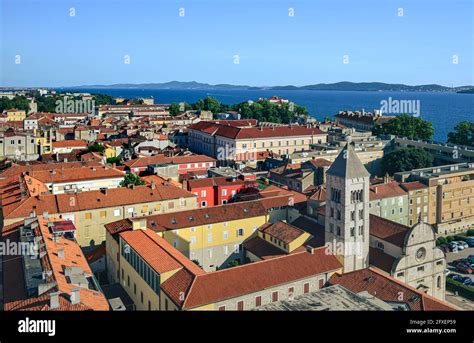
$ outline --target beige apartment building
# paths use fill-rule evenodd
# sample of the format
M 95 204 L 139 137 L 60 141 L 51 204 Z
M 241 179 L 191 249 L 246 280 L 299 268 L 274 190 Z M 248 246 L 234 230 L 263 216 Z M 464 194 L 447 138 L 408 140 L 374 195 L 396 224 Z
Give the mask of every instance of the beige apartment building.
M 408 181 L 417 181 L 418 183 L 416 198 L 416 205 L 420 205 L 418 210 L 421 215 L 421 220 L 424 221 L 427 215 L 427 222 L 435 225 L 438 235 L 449 235 L 465 231 L 474 227 L 474 163 L 462 163 L 414 170 L 409 172 L 401 172 L 395 174 L 395 178 L 403 182 Z M 410 219 L 415 220 L 415 214 Z M 422 188 L 422 184 L 426 188 Z

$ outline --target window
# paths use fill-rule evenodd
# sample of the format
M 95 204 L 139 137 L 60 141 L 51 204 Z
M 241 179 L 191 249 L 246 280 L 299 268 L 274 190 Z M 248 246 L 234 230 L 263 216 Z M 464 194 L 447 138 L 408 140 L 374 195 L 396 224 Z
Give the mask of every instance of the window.
M 423 271 L 424 271 L 424 266 L 421 266 L 417 268 L 417 270 L 418 272 Z
M 213 237 L 212 234 L 208 234 L 207 237 L 207 242 L 209 242 L 209 243 L 213 241 Z
M 144 295 L 143 297 L 143 292 L 141 292 L 140 297 L 141 302 L 143 305 Z
M 222 196 L 227 196 L 227 191 L 228 190 L 224 189 L 222 191 Z
M 245 236 L 244 235 L 244 229 L 242 228 L 240 228 L 236 230 L 236 233 L 237 237 Z
M 237 310 L 239 311 L 243 311 L 244 309 L 244 303 L 243 301 L 239 301 L 237 304 Z
M 323 288 L 324 284 L 324 279 L 320 279 L 319 282 L 319 286 L 318 284 L 319 288 L 319 289 Z
M 207 202 L 206 201 L 202 201 L 201 203 L 201 207 L 206 207 L 207 206 Z
M 223 239 L 226 240 L 227 240 L 229 236 L 229 232 L 228 231 L 224 231 L 223 234 Z
M 261 296 L 256 296 L 255 299 L 255 307 L 257 307 L 261 306 Z
M 224 255 L 228 255 L 228 246 L 226 245 L 223 247 Z
M 128 208 L 127 212 L 130 214 L 132 214 L 134 212 L 134 208 L 130 207 L 132 208 Z
M 221 306 L 219 306 L 218 309 L 218 311 L 225 311 L 226 309 L 225 305 Z
M 274 291 L 273 293 L 272 291 L 272 302 L 277 302 L 278 300 L 278 291 Z
M 204 197 L 206 197 L 206 193 L 207 195 L 206 190 L 202 190 L 201 192 L 201 196 Z
M 304 283 L 303 288 L 303 293 L 309 293 L 310 288 L 310 284 L 308 283 Z
M 174 207 L 174 202 L 169 202 L 168 205 L 168 209 L 173 209 Z
M 116 209 L 115 211 L 114 209 L 114 215 L 115 217 L 119 217 L 120 215 L 120 209 Z
M 92 213 L 88 212 L 90 213 L 85 213 L 85 219 L 91 219 L 92 217 Z
M 289 287 L 288 290 L 288 296 L 291 297 L 294 295 L 294 287 Z
M 213 254 L 212 248 L 211 247 L 208 251 L 208 254 L 209 258 L 212 258 Z
M 190 239 L 190 244 L 192 245 L 196 244 L 197 241 L 196 236 L 192 236 Z
M 441 288 L 442 284 L 441 283 L 441 276 L 437 276 L 437 288 Z
M 103 218 L 107 217 L 107 212 L 105 211 L 100 211 L 100 217 Z
M 240 249 L 241 245 L 237 244 L 235 245 L 234 246 L 234 253 L 240 253 Z

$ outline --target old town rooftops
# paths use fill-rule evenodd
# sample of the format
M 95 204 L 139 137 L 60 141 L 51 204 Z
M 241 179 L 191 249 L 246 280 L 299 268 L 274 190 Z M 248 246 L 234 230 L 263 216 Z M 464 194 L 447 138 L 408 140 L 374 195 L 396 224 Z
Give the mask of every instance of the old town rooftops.
M 22 195 L 20 186 L 16 184 L 16 195 L 12 197 L 10 188 L 14 186 L 10 185 L 14 180 L 5 180 L 10 183 L 0 187 L 0 198 L 2 202 L 4 218 L 24 218 L 30 216 L 32 212 L 41 213 L 45 212 L 52 213 L 66 213 L 79 211 L 113 207 L 185 198 L 195 198 L 194 194 L 179 188 L 169 185 L 153 185 L 135 186 L 130 188 L 126 187 L 83 192 L 71 194 L 43 195 L 39 195 L 35 197 L 29 197 Z

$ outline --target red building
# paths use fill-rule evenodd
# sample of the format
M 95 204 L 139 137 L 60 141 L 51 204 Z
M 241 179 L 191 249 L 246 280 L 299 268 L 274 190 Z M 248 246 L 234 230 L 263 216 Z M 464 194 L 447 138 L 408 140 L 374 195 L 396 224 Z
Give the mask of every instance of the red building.
M 199 207 L 209 207 L 228 203 L 234 196 L 244 189 L 250 188 L 258 186 L 256 179 L 250 179 L 242 177 L 237 178 L 225 177 L 219 177 L 199 179 L 192 179 L 184 182 L 184 188 L 198 196 Z

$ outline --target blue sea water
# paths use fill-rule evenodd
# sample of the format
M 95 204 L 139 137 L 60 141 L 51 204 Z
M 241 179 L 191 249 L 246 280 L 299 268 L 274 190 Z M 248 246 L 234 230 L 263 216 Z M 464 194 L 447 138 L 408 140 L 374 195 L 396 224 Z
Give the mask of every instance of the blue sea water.
M 418 92 L 376 92 L 354 91 L 322 91 L 300 90 L 279 91 L 273 90 L 175 90 L 150 89 L 80 89 L 84 92 L 99 93 L 129 98 L 134 97 L 148 97 L 153 96 L 155 103 L 187 102 L 191 103 L 210 95 L 225 104 L 232 104 L 244 101 L 270 97 L 275 95 L 289 100 L 308 109 L 310 115 L 319 120 L 323 119 L 327 116 L 333 116 L 342 110 L 359 110 L 372 111 L 381 107 L 381 101 L 386 100 L 418 100 L 420 105 L 420 116 L 424 119 L 432 122 L 435 130 L 434 140 L 444 142 L 447 138 L 447 134 L 461 121 L 474 121 L 474 95 L 470 94 Z

